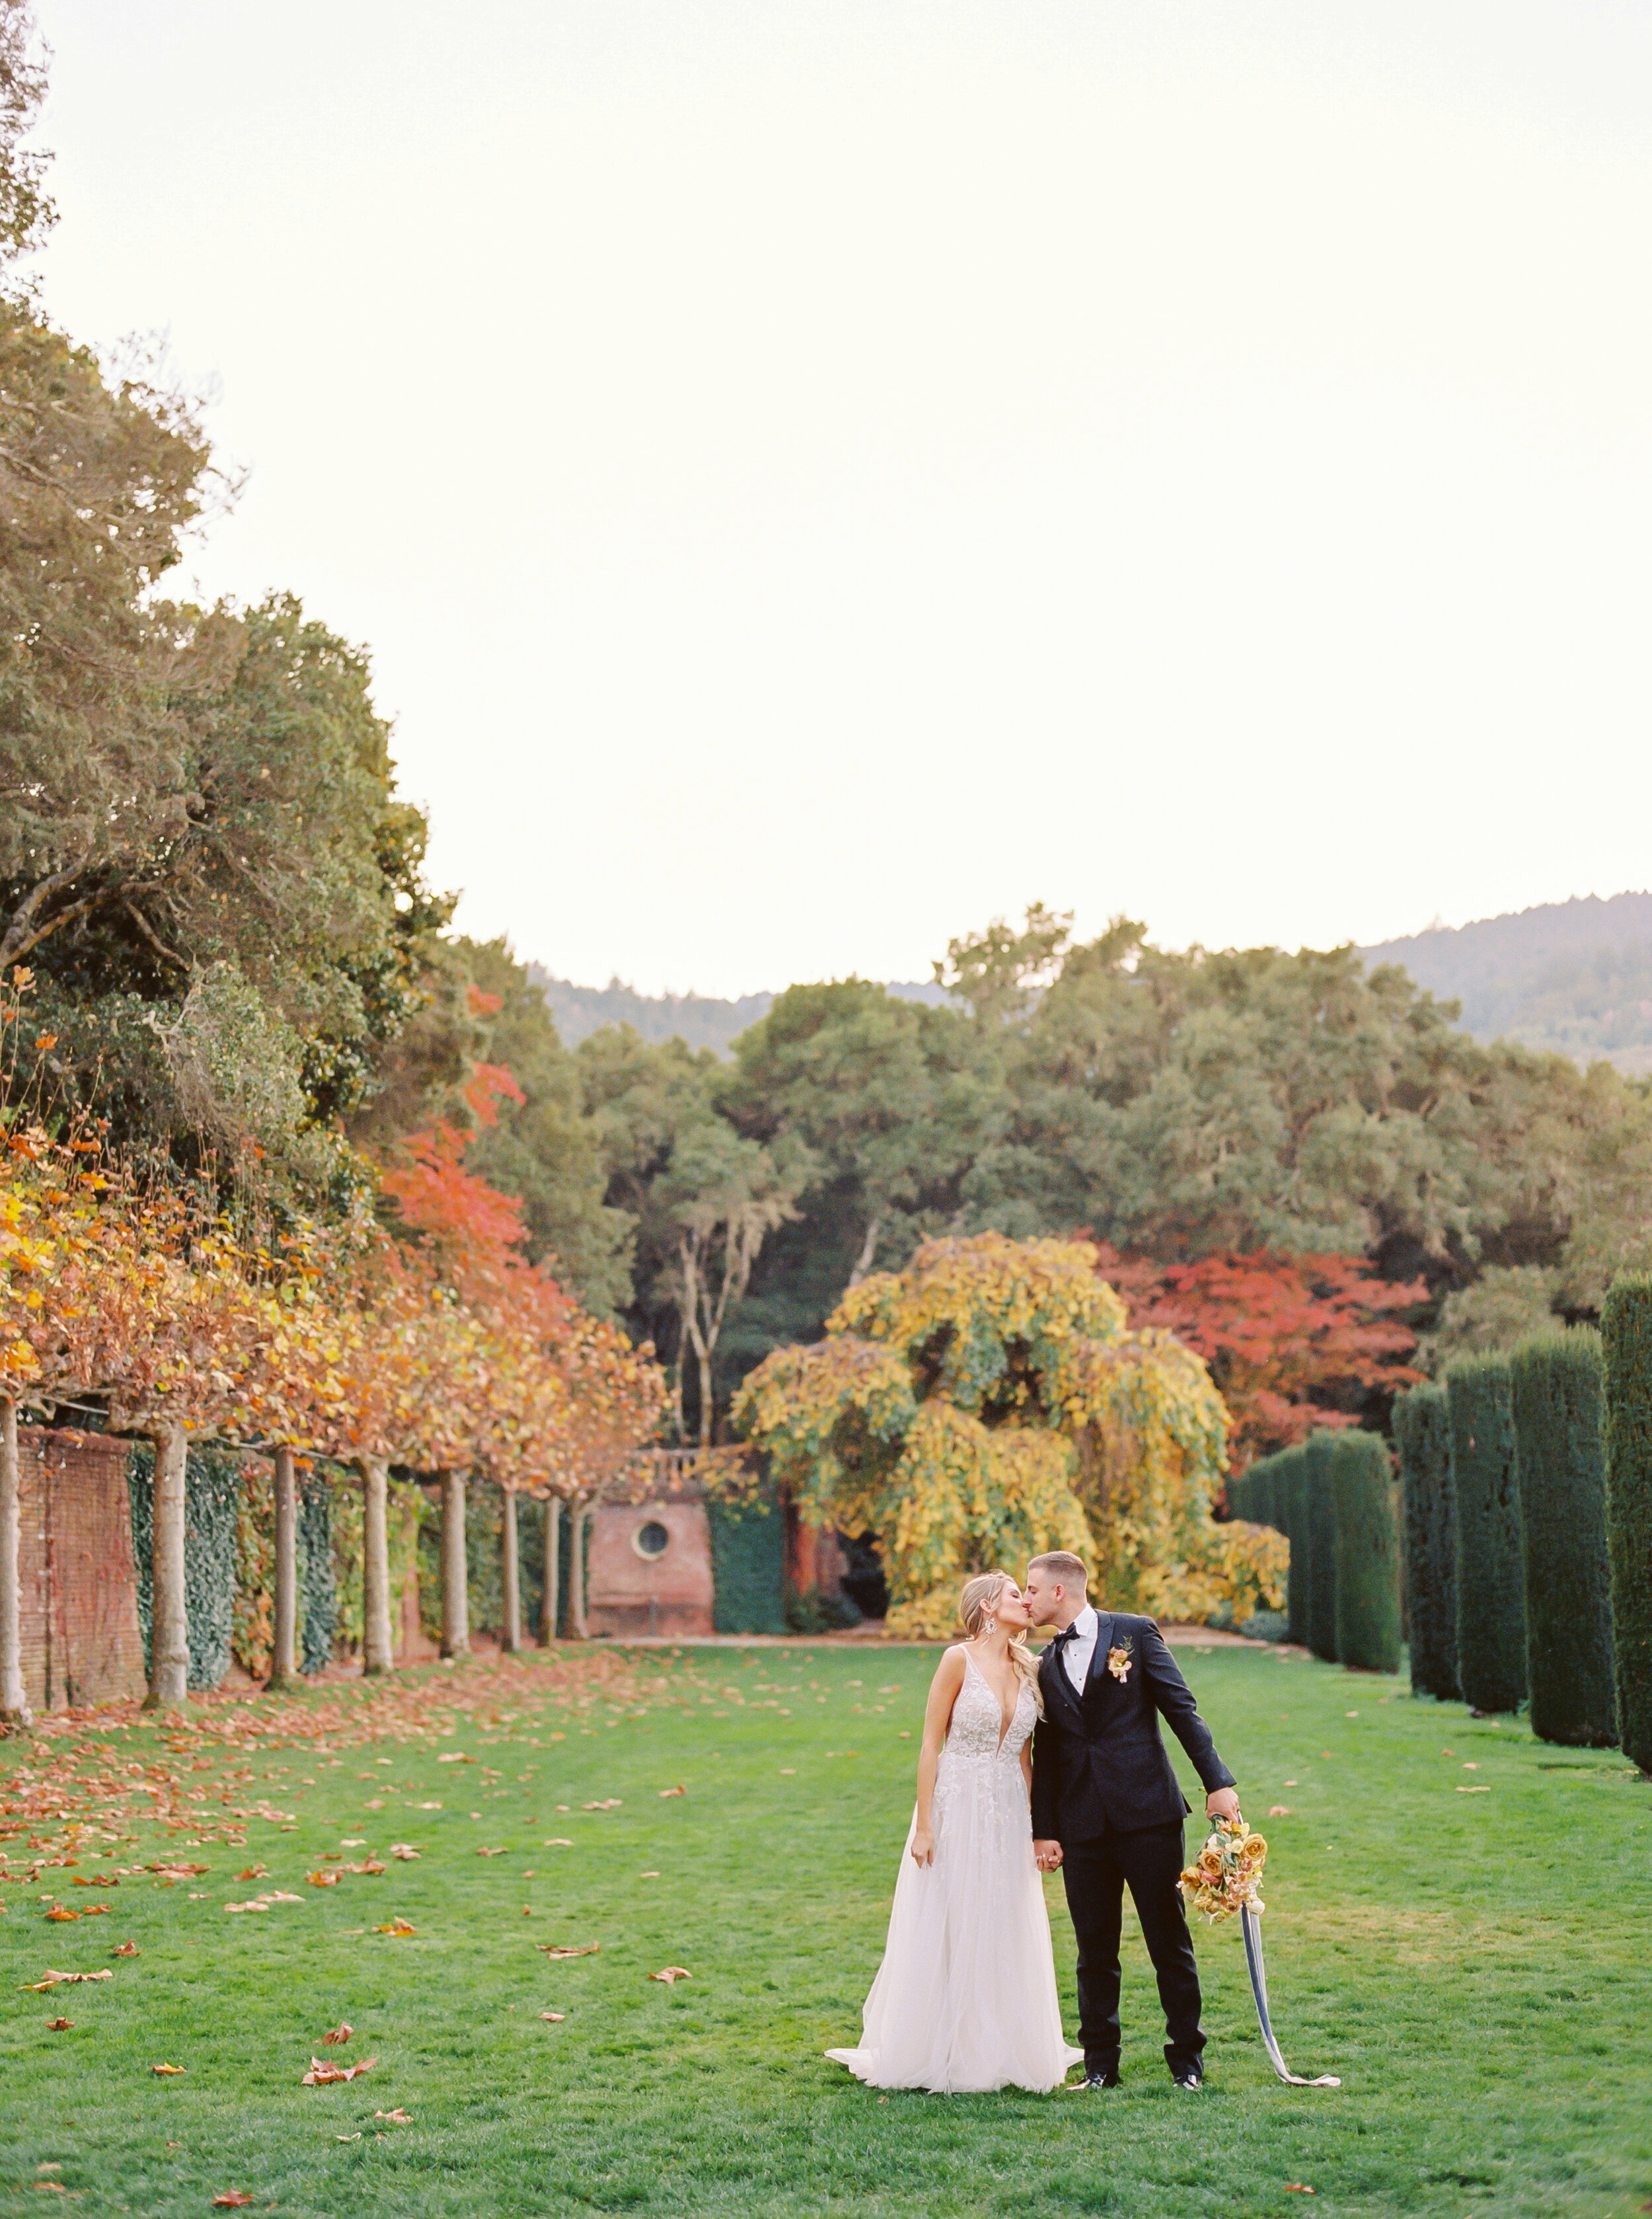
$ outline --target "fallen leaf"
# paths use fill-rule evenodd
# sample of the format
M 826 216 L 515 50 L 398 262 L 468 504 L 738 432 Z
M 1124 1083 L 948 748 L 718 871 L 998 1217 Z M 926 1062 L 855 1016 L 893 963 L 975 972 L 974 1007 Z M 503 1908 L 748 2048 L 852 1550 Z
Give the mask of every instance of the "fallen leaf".
M 342 2022 L 339 2025 L 326 2033 L 321 2038 L 323 2045 L 341 2045 L 349 2042 L 354 2030 L 348 2023 Z
M 138 1944 L 129 1941 L 115 1947 L 112 1953 L 116 1956 L 125 1958 L 133 1958 L 141 1954 Z
M 25 1984 L 27 1992 L 41 1992 L 62 1984 L 71 1984 L 108 1980 L 114 1976 L 108 1967 L 94 1972 L 55 1971 L 48 1969 L 41 1981 L 34 1984 Z
M 566 2014 L 545 2010 L 539 2014 L 540 2020 L 550 2023 L 563 2023 Z
M 341 1848 L 346 1849 L 353 1847 L 359 1847 L 364 1845 L 365 1837 L 343 1837 L 341 1841 Z
M 84 1905 L 81 1916 L 94 1916 L 105 1914 L 113 1908 L 108 1902 Z
M 402 2108 L 398 2106 L 388 2110 L 376 2110 L 375 2118 L 394 2123 L 412 2123 L 411 2116 Z
M 358 2130 L 351 2134 L 336 2134 L 334 2139 L 336 2143 L 347 2144 L 362 2139 L 362 2132 Z
M 58 2031 L 71 2030 L 73 2023 L 65 2017 L 59 2017 L 47 2021 L 48 2030 Z
M 87 1888 L 115 1887 L 120 1885 L 119 1878 L 114 1874 L 104 1874 L 95 1877 L 76 1875 L 70 1884 Z
M 443 1808 L 442 1803 L 438 1800 L 421 1802 L 417 1807 L 426 1811 L 438 1811 Z
M 301 2085 L 307 2086 L 347 2082 L 371 2070 L 377 2060 L 370 2057 L 355 2065 L 341 2067 L 317 2058 L 313 2054 L 310 2071 L 303 2076 Z
M 587 1812 L 597 1812 L 606 1811 L 621 1807 L 623 1803 L 623 1799 L 609 1799 L 606 1800 L 588 1802 L 581 1807 Z
M 212 2200 L 212 2208 L 239 2208 L 250 2205 L 255 2201 L 252 2194 L 238 2190 L 230 2190 L 215 2196 Z
M 181 2075 L 186 2072 L 187 2068 L 179 2067 L 169 2062 L 152 2063 L 151 2068 L 152 2074 L 159 2077 Z
M 395 1843 L 391 1845 L 389 1855 L 401 1861 L 411 1861 L 418 1859 L 421 1853 L 416 1849 L 407 1843 Z
M 570 1839 L 563 1837 L 552 1837 L 543 1842 L 542 1846 L 573 1846 L 574 1843 Z
M 1268 1815 L 1272 1818 L 1292 1815 L 1291 1807 L 1276 1805 L 1270 1807 Z
M 61 2183 L 47 2179 L 38 2179 L 29 2184 L 34 2189 L 59 2193 L 70 2193 Z
M 78 1910 L 66 1908 L 59 1903 L 53 1903 L 44 1914 L 47 1919 L 56 1922 L 66 1922 L 77 1920 L 83 1915 Z
M 416 1927 L 404 1918 L 397 1917 L 393 1922 L 374 1927 L 374 1932 L 396 1936 L 406 1936 L 416 1934 Z
M 645 1871 L 637 1876 L 643 1880 L 650 1880 L 662 1876 L 658 1871 Z
M 554 1960 L 569 1959 L 599 1953 L 600 1944 L 593 1944 L 581 1946 L 536 1944 L 537 1949 Z
M 307 1884 L 316 1887 L 330 1887 L 338 1886 L 341 1882 L 342 1874 L 337 1872 L 314 1871 L 307 1874 Z
M 522 1908 L 522 1915 L 530 1917 L 533 1915 L 532 1906 L 525 1905 Z
M 171 1861 L 162 1861 L 151 1863 L 146 1869 L 173 1880 L 205 1874 L 210 1868 L 207 1864 Z
M 666 1799 L 675 1797 L 682 1797 L 686 1795 L 686 1787 L 680 1784 L 659 1792 L 660 1799 Z
M 225 1907 L 227 1912 L 240 1913 L 250 1911 L 264 1912 L 270 1907 L 268 1901 L 263 1899 L 255 1899 L 242 1902 L 227 1902 Z
M 258 1863 L 249 1867 L 238 1873 L 236 1876 L 239 1880 L 245 1880 L 267 1876 L 268 1868 L 264 1864 Z
M 1285 2185 L 1285 2192 L 1300 2192 L 1312 2195 L 1317 2192 L 1312 2186 L 1305 2184 L 1291 2183 Z
M 680 1967 L 668 1967 L 648 1976 L 650 1980 L 671 1985 L 680 1979 L 689 1979 L 694 1976 L 686 1969 Z
M 490 1858 L 507 1853 L 504 1849 L 480 1847 L 475 1852 L 477 1855 L 487 1858 Z
M 787 1777 L 795 1776 L 795 1768 L 780 1768 L 779 1772 L 779 1776 Z
M 1468 1793 L 1493 1793 L 1489 1786 L 1458 1784 L 1455 1792 Z

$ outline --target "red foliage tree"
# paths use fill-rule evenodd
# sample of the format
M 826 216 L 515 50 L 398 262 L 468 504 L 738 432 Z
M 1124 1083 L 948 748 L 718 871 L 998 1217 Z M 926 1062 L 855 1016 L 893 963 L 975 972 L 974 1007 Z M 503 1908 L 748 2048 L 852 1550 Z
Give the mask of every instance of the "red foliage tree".
M 1423 1283 L 1403 1284 L 1376 1279 L 1357 1256 L 1220 1252 L 1193 1261 L 1171 1264 L 1122 1254 L 1101 1243 L 1097 1271 L 1125 1299 L 1132 1327 L 1156 1327 L 1169 1330 L 1205 1359 L 1230 1411 L 1230 1452 L 1238 1470 L 1260 1455 L 1300 1442 L 1316 1428 L 1350 1426 L 1359 1420 L 1345 1406 L 1359 1389 L 1400 1390 L 1422 1376 L 1406 1363 L 1417 1337 L 1400 1315 L 1428 1299 Z

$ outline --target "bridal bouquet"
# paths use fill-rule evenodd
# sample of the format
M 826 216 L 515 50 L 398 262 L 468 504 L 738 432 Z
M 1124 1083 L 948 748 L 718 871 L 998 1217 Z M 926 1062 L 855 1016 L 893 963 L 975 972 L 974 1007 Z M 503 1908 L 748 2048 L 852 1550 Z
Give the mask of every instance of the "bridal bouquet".
M 1182 1871 L 1178 1883 L 1189 1905 L 1213 1922 L 1232 1916 L 1246 1907 L 1258 1915 L 1265 1908 L 1258 1893 L 1267 1855 L 1266 1841 L 1241 1820 L 1235 1824 L 1218 1818 L 1196 1862 Z

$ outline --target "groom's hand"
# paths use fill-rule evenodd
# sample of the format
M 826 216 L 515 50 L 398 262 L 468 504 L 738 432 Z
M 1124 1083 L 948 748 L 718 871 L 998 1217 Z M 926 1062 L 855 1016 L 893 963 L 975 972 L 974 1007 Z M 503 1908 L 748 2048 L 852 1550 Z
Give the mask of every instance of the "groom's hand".
M 1239 1823 L 1240 1817 L 1240 1805 L 1236 1789 L 1227 1787 L 1211 1791 L 1207 1799 L 1207 1815 L 1212 1819 L 1223 1818 L 1233 1824 Z
M 1063 1854 L 1060 1843 L 1057 1840 L 1034 1838 L 1034 1844 L 1036 1865 L 1041 1872 L 1053 1872 L 1059 1868 L 1063 1861 Z

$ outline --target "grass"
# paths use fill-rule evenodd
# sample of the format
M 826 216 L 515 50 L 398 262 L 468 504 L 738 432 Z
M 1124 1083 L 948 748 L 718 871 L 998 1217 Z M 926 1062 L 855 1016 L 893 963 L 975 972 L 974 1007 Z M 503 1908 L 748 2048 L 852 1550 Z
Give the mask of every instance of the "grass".
M 40 2211 L 53 2182 L 86 2211 L 203 2215 L 228 2190 L 283 2215 L 817 2214 L 1240 2219 L 1288 2211 L 1627 2215 L 1652 2206 L 1652 2015 L 1644 1907 L 1652 1793 L 1619 1759 L 1543 1747 L 1520 1725 L 1410 1699 L 1397 1682 L 1243 1648 L 1182 1655 L 1256 1820 L 1275 1805 L 1266 1927 L 1276 2029 L 1296 2071 L 1340 2073 L 1341 2091 L 1288 2091 L 1273 2081 L 1256 2032 L 1236 1932 L 1202 1933 L 1210 2085 L 1196 2098 L 1170 2087 L 1148 1968 L 1133 1926 L 1127 1930 L 1125 2086 L 1109 2097 L 879 2098 L 819 2054 L 856 2035 L 908 1816 L 926 1652 L 834 1649 L 789 1647 L 536 1658 L 400 1676 L 392 1688 L 205 1706 L 189 1730 L 101 1723 L 57 1737 L 1 1799 L 12 1866 L 72 1838 L 78 1863 L 3 1889 L 5 2104 L 0 2110 L 0 2212 Z M 305 1874 L 401 1841 L 420 1856 L 318 1890 Z M 348 2085 L 301 2087 L 311 2054 L 377 2062 Z M 1071 2030 L 1072 1947 L 1057 1882 L 1050 1889 L 1058 1966 Z M 23 1993 L 45 1969 L 109 1967 L 110 1981 Z M 210 1868 L 168 1886 L 134 1869 L 167 1854 Z M 42 1888 L 109 1912 L 48 1924 Z M 222 1906 L 273 1886 L 302 1899 L 240 1914 Z M 140 1799 L 171 1811 L 171 1828 L 120 1818 Z M 554 1961 L 535 1945 L 593 1943 L 599 1954 Z M 71 1886 L 123 1865 L 118 1892 Z M 399 1939 L 371 1931 L 399 1913 L 418 1930 Z M 342 2050 L 319 2042 L 342 2019 L 356 2030 Z M 669 1986 L 646 1976 L 673 1964 L 694 1976 Z M 159 1796 L 134 1797 L 136 1765 Z

